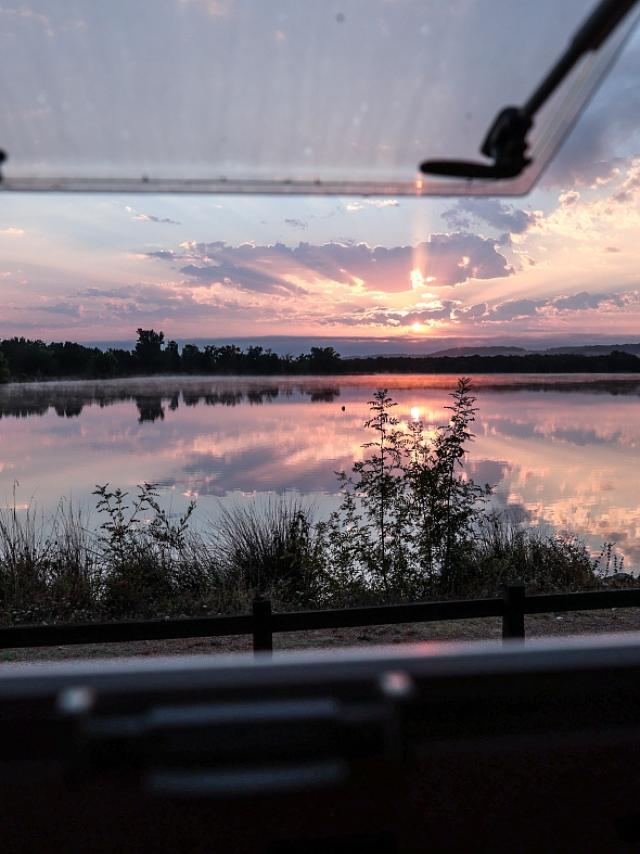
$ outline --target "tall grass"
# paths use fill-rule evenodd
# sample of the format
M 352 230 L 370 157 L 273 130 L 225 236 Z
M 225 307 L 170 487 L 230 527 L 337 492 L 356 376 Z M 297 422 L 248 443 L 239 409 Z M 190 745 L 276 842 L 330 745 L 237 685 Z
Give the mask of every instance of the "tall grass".
M 18 510 L 14 496 L 13 507 L 0 510 L 0 615 L 5 624 L 55 619 L 67 620 L 80 619 L 94 612 L 96 603 L 101 597 L 101 580 L 92 537 L 89 533 L 81 513 L 65 501 L 61 500 L 53 517 L 46 519 L 31 506 L 22 511 Z
M 468 597 L 492 596 L 501 590 L 504 585 L 517 579 L 523 581 L 531 593 L 557 591 L 569 592 L 601 586 L 604 579 L 623 566 L 612 550 L 612 544 L 604 544 L 599 554 L 592 555 L 584 542 L 575 536 L 563 536 L 547 533 L 538 528 L 524 528 L 511 522 L 502 515 L 489 515 L 478 524 L 471 549 L 461 557 L 458 573 L 459 592 Z
M 311 604 L 317 600 L 324 559 L 322 544 L 310 507 L 293 496 L 270 497 L 266 505 L 259 510 L 255 504 L 223 511 L 214 534 L 215 549 L 219 567 L 228 584 L 247 595 L 268 594 L 279 601 L 304 605 Z
M 81 513 L 63 502 L 50 520 L 32 510 L 0 510 L 0 621 L 4 624 L 226 613 L 245 611 L 257 593 L 269 595 L 281 607 L 323 607 L 407 601 L 397 589 L 390 591 L 355 565 L 336 561 L 324 525 L 315 522 L 310 508 L 297 499 L 275 498 L 265 506 L 255 504 L 222 513 L 218 522 L 203 531 L 184 531 L 179 542 L 168 544 L 152 514 L 128 533 L 126 547 L 113 547 L 100 531 L 89 530 Z M 485 520 L 464 552 L 459 552 L 455 595 L 463 597 L 496 596 L 506 582 L 521 577 L 532 592 L 597 588 L 609 572 L 621 568 L 608 545 L 594 557 L 580 540 L 517 527 L 498 517 Z M 421 588 L 422 598 L 442 598 L 448 595 L 435 577 L 426 576 Z

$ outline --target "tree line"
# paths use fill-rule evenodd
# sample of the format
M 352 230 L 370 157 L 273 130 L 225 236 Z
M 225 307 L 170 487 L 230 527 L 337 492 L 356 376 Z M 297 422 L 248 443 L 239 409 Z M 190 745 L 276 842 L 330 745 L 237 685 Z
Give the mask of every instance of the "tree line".
M 23 391 L 30 386 L 24 386 L 21 394 L 0 396 L 0 419 L 7 417 L 19 418 L 40 417 L 52 411 L 60 418 L 72 418 L 81 416 L 85 405 L 98 404 L 101 409 L 120 402 L 133 402 L 138 410 L 139 422 L 164 420 L 166 409 L 174 413 L 179 407 L 212 406 L 234 407 L 247 402 L 251 406 L 257 406 L 274 401 L 282 395 L 286 396 L 294 391 L 308 398 L 310 403 L 321 403 L 332 402 L 340 396 L 340 387 L 305 387 L 302 383 L 294 388 L 282 388 L 265 379 L 264 384 L 242 391 L 234 389 L 201 391 L 197 384 L 184 383 L 179 379 L 152 390 L 132 390 L 132 386 L 119 384 L 107 385 L 100 383 L 93 385 L 89 383 L 50 387 L 48 391 L 40 386 L 31 393 Z
M 138 328 L 136 344 L 133 349 L 115 348 L 102 349 L 73 342 L 46 342 L 18 337 L 0 340 L 0 381 L 60 378 L 102 378 L 165 374 L 250 374 L 254 375 L 339 373 L 340 355 L 331 347 L 311 347 L 308 353 L 281 356 L 260 346 L 250 346 L 244 349 L 234 344 L 197 346 L 187 343 L 180 348 L 175 340 L 165 341 L 164 332 Z
M 111 378 L 141 375 L 176 374 L 207 375 L 279 375 L 385 373 L 447 373 L 456 374 L 513 372 L 524 373 L 553 373 L 557 372 L 614 373 L 640 371 L 640 357 L 620 351 L 599 355 L 549 353 L 516 355 L 415 357 L 411 356 L 376 356 L 344 358 L 332 347 L 311 347 L 307 353 L 280 355 L 257 344 L 243 349 L 234 344 L 197 346 L 193 344 L 178 345 L 174 340 L 165 341 L 164 332 L 139 328 L 134 349 L 115 348 L 103 349 L 72 342 L 50 342 L 16 337 L 0 341 L 0 382 L 61 378 Z

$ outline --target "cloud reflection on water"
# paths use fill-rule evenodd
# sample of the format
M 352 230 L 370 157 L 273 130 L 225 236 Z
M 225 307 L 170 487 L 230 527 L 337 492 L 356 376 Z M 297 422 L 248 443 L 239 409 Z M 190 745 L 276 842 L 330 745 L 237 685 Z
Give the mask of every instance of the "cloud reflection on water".
M 350 468 L 354 459 L 361 458 L 368 399 L 375 388 L 386 386 L 398 403 L 397 416 L 407 422 L 419 413 L 429 428 L 445 421 L 447 396 L 455 377 L 396 376 L 375 377 L 198 379 L 171 378 L 103 382 L 12 385 L 0 389 L 0 498 L 9 500 L 14 480 L 19 482 L 20 499 L 34 499 L 42 510 L 51 511 L 62 494 L 93 507 L 91 492 L 96 482 L 129 487 L 143 481 L 162 483 L 166 501 L 179 513 L 190 495 L 199 495 L 199 519 L 216 514 L 219 500 L 238 501 L 241 495 L 294 490 L 312 497 L 323 513 L 335 502 L 335 470 Z M 639 379 L 600 377 L 586 384 L 580 377 L 529 377 L 505 375 L 476 379 L 479 411 L 469 470 L 476 480 L 496 485 L 495 507 L 508 510 L 513 517 L 588 536 L 594 547 L 606 540 L 616 540 L 630 567 L 640 568 L 640 517 L 637 483 L 640 430 L 638 413 Z

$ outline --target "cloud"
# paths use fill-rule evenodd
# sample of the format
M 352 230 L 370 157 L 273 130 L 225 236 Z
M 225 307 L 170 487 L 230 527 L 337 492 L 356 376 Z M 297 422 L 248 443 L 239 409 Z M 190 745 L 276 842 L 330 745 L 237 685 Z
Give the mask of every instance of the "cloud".
M 616 175 L 610 186 L 583 191 L 567 190 L 558 195 L 558 204 L 546 214 L 541 214 L 532 228 L 528 231 L 525 239 L 531 241 L 528 247 L 540 262 L 545 260 L 545 253 L 553 252 L 553 256 L 546 253 L 546 260 L 553 263 L 559 269 L 565 266 L 562 255 L 568 260 L 569 248 L 574 254 L 574 270 L 582 268 L 586 277 L 585 284 L 589 281 L 596 286 L 597 273 L 602 261 L 594 256 L 602 252 L 603 246 L 613 246 L 628 254 L 635 249 L 640 218 L 640 157 L 629 158 Z M 627 274 L 633 275 L 630 267 Z M 523 243 L 522 238 L 515 242 Z
M 488 304 L 485 302 L 472 305 L 457 307 L 452 311 L 451 316 L 452 320 L 461 321 L 467 321 L 478 320 L 487 314 L 488 310 Z
M 308 293 L 305 289 L 284 279 L 274 277 L 271 273 L 248 267 L 238 267 L 228 263 L 221 263 L 201 266 L 190 264 L 180 268 L 180 272 L 192 279 L 196 279 L 204 283 L 226 285 L 241 290 L 262 293 L 284 293 L 292 295 L 302 295 Z
M 604 307 L 611 309 L 614 308 L 623 308 L 628 304 L 634 300 L 635 292 L 628 292 L 627 294 L 605 293 L 588 293 L 584 291 L 572 295 L 555 298 L 550 304 L 552 308 L 560 311 L 567 310 L 579 311 Z
M 421 243 L 415 248 L 414 259 L 414 268 L 419 270 L 425 281 L 436 285 L 451 285 L 460 284 L 472 279 L 489 279 L 507 277 L 515 272 L 502 254 L 498 251 L 494 240 L 465 232 L 455 232 L 450 234 L 432 234 L 428 242 Z
M 636 157 L 631 159 L 627 166 L 626 175 L 617 192 L 612 196 L 612 200 L 619 203 L 624 203 L 633 202 L 636 194 L 640 187 L 640 158 Z
M 306 221 L 300 219 L 292 218 L 288 218 L 283 221 L 291 227 L 299 229 L 307 229 L 308 225 Z
M 176 322 L 202 322 L 206 319 L 217 318 L 223 311 L 245 313 L 246 307 L 233 300 L 226 300 L 215 294 L 207 294 L 205 299 L 199 299 L 198 295 L 171 284 L 162 285 L 141 284 L 111 288 L 91 287 L 69 294 L 64 301 L 57 300 L 43 301 L 27 308 L 31 316 L 39 312 L 82 322 L 84 326 L 91 325 L 120 324 L 133 330 L 138 325 L 150 324 L 170 325 Z
M 123 311 L 127 307 L 142 310 L 150 309 L 161 311 L 171 311 L 177 308 L 189 307 L 196 305 L 202 307 L 204 303 L 195 299 L 193 294 L 186 292 L 175 285 L 140 284 L 113 288 L 105 288 L 91 287 L 77 292 L 71 299 L 79 298 L 84 302 L 85 308 L 92 303 L 99 303 L 108 304 L 110 310 Z M 220 299 L 214 295 L 209 295 L 206 301 L 208 305 L 236 305 Z
M 539 309 L 543 308 L 548 302 L 544 299 L 537 299 L 524 298 L 520 299 L 508 300 L 491 308 L 486 319 L 493 321 L 507 321 L 534 316 L 538 313 Z
M 580 193 L 574 190 L 569 190 L 569 191 L 562 193 L 558 198 L 560 205 L 565 207 L 569 207 L 576 204 L 581 198 Z
M 74 304 L 67 302 L 62 303 L 54 303 L 42 306 L 39 306 L 39 309 L 48 313 L 77 318 L 81 317 L 83 313 L 82 305 Z
M 126 206 L 125 209 L 128 213 L 132 214 L 131 218 L 133 221 L 157 223 L 158 224 L 167 224 L 179 226 L 181 223 L 168 217 L 160 217 L 145 213 L 137 213 L 131 206 Z
M 427 326 L 451 326 L 455 328 L 470 322 L 475 326 L 490 325 L 510 325 L 514 322 L 536 320 L 539 326 L 551 324 L 554 318 L 587 311 L 618 312 L 630 306 L 640 306 L 640 291 L 632 290 L 627 292 L 593 293 L 582 292 L 558 297 L 509 299 L 492 304 L 485 302 L 465 305 L 459 300 L 448 299 L 417 303 L 413 307 L 398 309 L 377 305 L 370 308 L 356 309 L 336 317 L 326 317 L 323 322 L 330 325 L 335 323 L 353 326 L 368 326 L 393 328 L 397 329 L 410 327 L 415 324 L 423 324 Z
M 640 135 L 640 88 L 638 84 L 637 72 L 640 62 L 640 30 L 630 40 L 613 69 L 543 175 L 541 183 L 543 187 L 601 186 L 614 179 L 631 151 L 636 150 Z
M 24 229 L 12 226 L 0 229 L 0 235 L 4 236 L 15 237 L 23 236 L 25 233 Z
M 76 296 L 103 299 L 124 299 L 135 295 L 135 289 L 131 286 L 124 286 L 119 288 L 104 288 L 90 287 L 77 292 Z
M 418 306 L 412 309 L 390 309 L 384 306 L 376 306 L 366 309 L 357 309 L 343 315 L 323 318 L 320 322 L 330 325 L 337 323 L 352 326 L 367 326 L 396 328 L 409 327 L 416 323 L 421 324 L 432 325 L 434 321 L 449 319 L 453 308 L 459 304 L 456 300 L 434 300 L 431 305 L 422 307 Z
M 146 253 L 148 257 L 171 261 L 183 261 L 180 272 L 189 279 L 210 285 L 217 284 L 239 290 L 279 294 L 302 294 L 318 283 L 333 282 L 349 288 L 390 293 L 408 292 L 423 284 L 433 287 L 452 286 L 474 279 L 489 279 L 510 276 L 515 272 L 497 248 L 494 240 L 467 233 L 440 233 L 414 246 L 383 247 L 366 244 L 331 242 L 317 245 L 302 241 L 293 247 L 280 243 L 265 245 L 245 244 L 230 246 L 222 242 L 205 243 L 187 242 L 180 244 L 181 252 L 174 253 L 164 250 Z
M 632 305 L 640 305 L 640 291 L 633 290 L 625 292 L 593 293 L 582 291 L 573 294 L 547 298 L 507 300 L 491 307 L 489 311 L 483 314 L 482 319 L 489 322 L 506 321 L 538 316 L 551 317 L 592 310 L 607 312 L 618 311 Z
M 146 257 L 157 258 L 161 260 L 170 261 L 176 257 L 174 252 L 170 250 L 158 250 L 145 253 Z
M 518 208 L 494 198 L 471 198 L 459 199 L 454 206 L 441 215 L 450 227 L 465 230 L 469 229 L 473 220 L 484 222 L 493 227 L 509 234 L 522 234 L 530 227 L 535 224 L 540 215 L 535 212 L 529 212 Z

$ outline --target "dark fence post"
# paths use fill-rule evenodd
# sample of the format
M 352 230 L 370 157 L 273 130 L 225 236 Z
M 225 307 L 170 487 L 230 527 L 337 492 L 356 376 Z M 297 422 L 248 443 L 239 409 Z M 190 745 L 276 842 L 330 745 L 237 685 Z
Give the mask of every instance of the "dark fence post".
M 512 639 L 519 639 L 524 640 L 525 636 L 524 611 L 525 597 L 525 584 L 521 581 L 515 581 L 506 586 L 503 593 L 504 607 L 502 630 L 502 634 L 503 640 Z
M 253 648 L 254 652 L 267 652 L 271 653 L 273 649 L 272 624 L 271 618 L 272 612 L 270 599 L 259 597 L 253 600 Z

